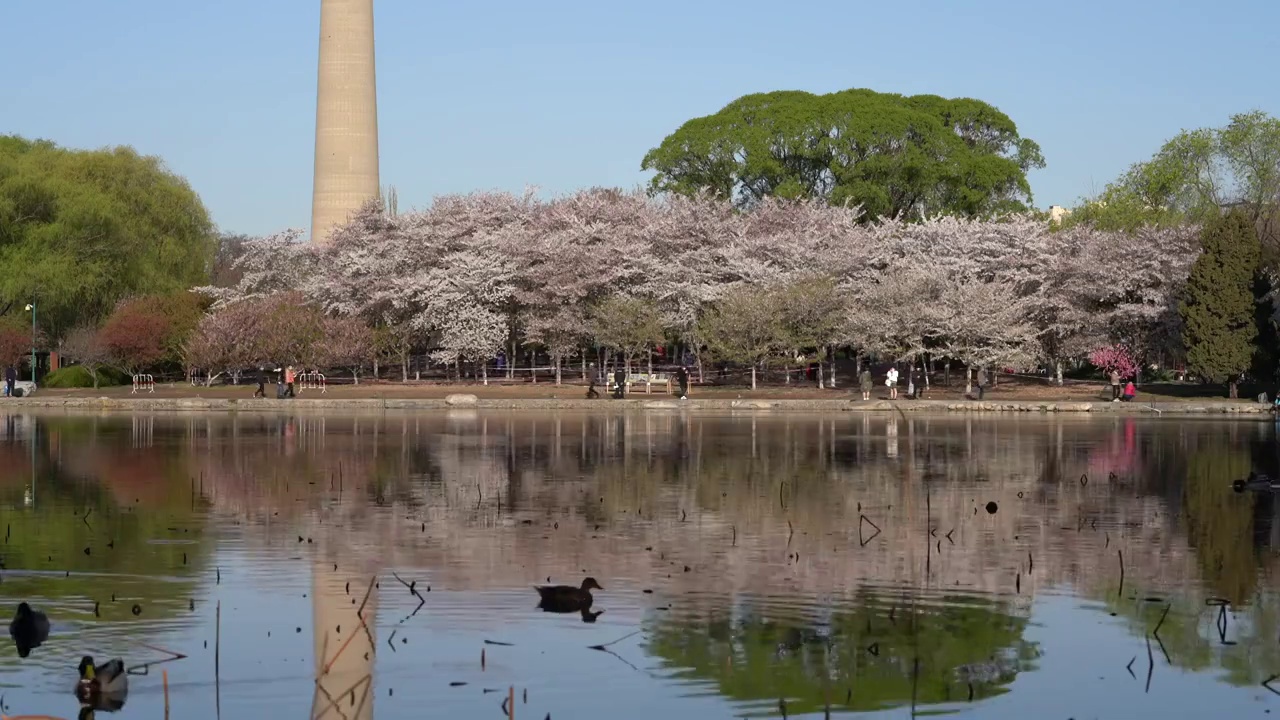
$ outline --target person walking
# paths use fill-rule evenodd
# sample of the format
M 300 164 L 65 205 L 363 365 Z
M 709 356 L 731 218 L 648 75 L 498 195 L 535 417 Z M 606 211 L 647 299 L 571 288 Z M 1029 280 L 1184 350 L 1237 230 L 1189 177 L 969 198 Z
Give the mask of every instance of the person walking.
M 8 397 L 13 397 L 15 387 L 17 378 L 17 374 L 16 369 L 11 362 L 6 368 L 4 376 L 5 386 L 5 395 Z
M 286 395 L 291 398 L 296 397 L 295 388 L 295 384 L 296 374 L 293 365 L 288 365 L 285 370 Z
M 897 384 L 899 376 L 898 370 L 894 367 L 891 366 L 886 375 L 886 385 L 889 389 L 890 399 L 897 399 Z
M 594 362 L 590 364 L 589 379 L 589 384 L 586 395 L 587 399 L 595 399 L 599 398 L 599 392 L 596 390 L 597 374 L 595 363 Z
M 859 383 L 862 396 L 862 400 L 869 400 L 873 385 L 873 380 L 872 375 L 869 369 L 864 367 L 859 375 Z
M 265 374 L 263 368 L 259 367 L 257 371 L 257 378 L 256 376 L 257 385 L 253 397 L 256 398 L 265 398 Z
M 1110 374 L 1110 381 L 1112 392 L 1112 402 L 1118 402 L 1121 394 L 1121 377 L 1118 371 L 1113 369 Z
M 679 398 L 682 400 L 687 400 L 687 394 L 689 382 L 689 375 L 687 370 L 682 364 L 677 370 L 676 375 L 679 391 Z

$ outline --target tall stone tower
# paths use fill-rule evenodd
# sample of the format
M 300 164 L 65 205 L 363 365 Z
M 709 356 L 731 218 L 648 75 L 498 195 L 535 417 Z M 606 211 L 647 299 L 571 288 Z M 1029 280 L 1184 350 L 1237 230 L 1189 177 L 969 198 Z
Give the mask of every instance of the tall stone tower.
M 379 193 L 379 161 L 376 99 L 373 0 L 321 0 L 321 19 L 318 72 L 313 205 L 311 237 L 313 243 L 324 243 L 335 225 L 341 225 L 367 200 Z

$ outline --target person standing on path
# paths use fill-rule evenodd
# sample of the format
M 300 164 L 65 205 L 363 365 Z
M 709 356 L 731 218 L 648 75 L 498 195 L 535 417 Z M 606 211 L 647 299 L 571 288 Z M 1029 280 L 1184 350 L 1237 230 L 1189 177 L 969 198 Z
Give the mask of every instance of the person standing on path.
M 896 368 L 891 366 L 886 375 L 886 385 L 889 389 L 890 394 L 889 399 L 897 399 L 897 387 L 896 387 L 899 376 L 899 374 Z
M 1112 402 L 1118 402 L 1121 394 L 1121 377 L 1118 371 L 1113 369 L 1110 375 L 1110 381 L 1112 392 Z
M 859 375 L 859 383 L 863 400 L 869 400 L 873 385 L 873 380 L 872 375 L 869 369 L 864 367 Z
M 5 395 L 8 397 L 13 397 L 17 377 L 17 373 L 14 366 L 11 362 L 6 368 L 4 376 L 5 386 Z
M 285 370 L 286 395 L 291 398 L 296 397 L 295 388 L 295 384 L 296 374 L 293 365 L 288 365 Z
M 679 398 L 682 400 L 687 400 L 687 394 L 689 382 L 689 375 L 687 370 L 682 364 L 677 370 L 676 374 L 679 390 Z

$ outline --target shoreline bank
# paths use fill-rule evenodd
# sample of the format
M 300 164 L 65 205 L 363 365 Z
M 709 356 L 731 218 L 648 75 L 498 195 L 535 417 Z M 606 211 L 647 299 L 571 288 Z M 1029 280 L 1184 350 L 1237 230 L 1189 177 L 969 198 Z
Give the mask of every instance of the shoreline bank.
M 1247 402 L 1207 401 L 1136 403 L 1057 401 L 994 401 L 798 399 L 630 399 L 620 400 L 554 399 L 538 398 L 516 399 L 479 398 L 469 394 L 454 394 L 441 398 L 390 398 L 356 399 L 321 398 L 267 399 L 108 397 L 34 397 L 0 400 L 0 412 L 24 409 L 54 409 L 141 412 L 268 412 L 427 410 L 459 409 L 553 411 L 729 411 L 922 413 L 1060 413 L 1150 417 L 1222 415 L 1258 418 L 1270 416 L 1272 406 Z

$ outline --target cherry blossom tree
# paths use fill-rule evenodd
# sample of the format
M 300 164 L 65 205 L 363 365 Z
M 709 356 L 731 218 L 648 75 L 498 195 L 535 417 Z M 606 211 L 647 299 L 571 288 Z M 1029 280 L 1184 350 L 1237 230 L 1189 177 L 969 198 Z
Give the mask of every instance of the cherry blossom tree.
M 62 357 L 69 360 L 82 367 L 90 374 L 95 389 L 99 388 L 99 372 L 111 359 L 110 351 L 103 341 L 101 331 L 93 325 L 80 325 L 69 331 L 63 341 L 61 347 Z
M 1089 353 L 1089 361 L 1097 367 L 1107 373 L 1115 372 L 1119 374 L 1121 378 L 1136 378 L 1140 369 L 1139 363 L 1131 350 L 1123 345 L 1112 345 L 1098 348 Z
M 497 354 L 507 336 L 508 328 L 505 317 L 483 307 L 460 308 L 458 312 L 447 317 L 441 325 L 440 348 L 433 353 L 433 358 L 444 364 L 459 364 L 463 362 L 473 362 L 478 363 L 483 384 L 488 385 L 487 362 Z
M 6 366 L 20 364 L 24 358 L 29 357 L 32 349 L 32 338 L 30 330 L 17 323 L 1 322 L 0 327 L 0 365 Z
M 100 331 L 100 340 L 107 353 L 111 363 L 130 375 L 135 375 L 163 359 L 166 354 L 166 340 L 171 330 L 170 317 L 154 303 L 141 299 L 121 301 Z
M 262 331 L 250 355 L 278 362 L 315 362 L 323 316 L 359 319 L 400 362 L 402 379 L 407 379 L 410 352 L 426 352 L 440 364 L 485 363 L 502 347 L 540 345 L 551 356 L 559 382 L 563 363 L 591 345 L 618 350 L 628 370 L 637 355 L 670 338 L 698 353 L 713 345 L 706 336 L 717 324 L 706 320 L 725 298 L 745 304 L 744 288 L 790 288 L 775 298 L 786 335 L 769 353 L 828 353 L 843 346 L 897 360 L 944 358 L 971 365 L 1050 363 L 1061 381 L 1061 365 L 1104 343 L 1125 343 L 1139 356 L 1177 353 L 1181 328 L 1176 310 L 1198 248 L 1194 227 L 1141 228 L 1127 233 L 1105 232 L 1080 224 L 1057 230 L 1039 218 L 1017 215 L 978 220 L 947 217 L 866 222 L 860 209 L 827 206 L 821 202 L 766 198 L 745 212 L 707 196 L 649 198 L 644 193 L 595 188 L 543 202 L 532 194 L 484 193 L 440 197 L 424 210 L 394 214 L 372 201 L 319 248 L 300 243 L 296 230 L 245 242 L 234 264 L 241 280 L 232 288 L 200 289 L 216 299 L 214 311 L 294 294 L 272 313 L 286 312 L 311 340 L 260 346 Z M 265 306 L 244 305 L 256 314 L 246 327 L 272 324 Z
M 375 350 L 375 338 L 373 330 L 360 318 L 352 317 L 326 317 L 322 324 L 322 333 L 316 353 L 316 365 L 323 368 L 344 368 L 351 372 L 354 384 L 359 384 L 360 370 L 372 360 Z

